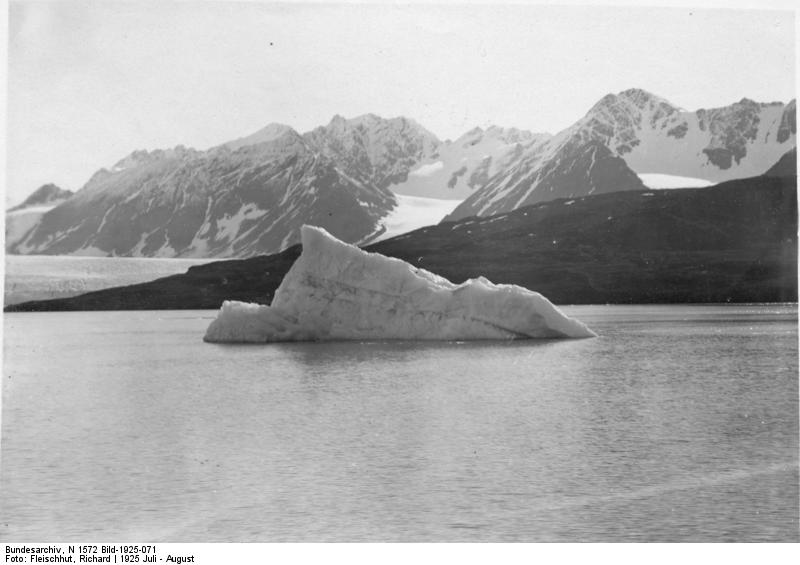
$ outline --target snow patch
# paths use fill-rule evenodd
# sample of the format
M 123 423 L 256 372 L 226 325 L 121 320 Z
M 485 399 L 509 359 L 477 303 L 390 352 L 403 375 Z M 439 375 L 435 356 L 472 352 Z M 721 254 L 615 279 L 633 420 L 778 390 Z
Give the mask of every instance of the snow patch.
M 38 225 L 43 215 L 56 206 L 49 205 L 41 205 L 28 207 L 20 210 L 6 213 L 5 238 L 6 249 L 20 241 L 33 229 Z
M 51 210 L 57 206 L 49 204 L 47 205 L 32 206 L 21 209 L 5 213 L 8 217 L 22 216 L 28 214 L 43 214 Z
M 101 249 L 94 246 L 87 246 L 73 252 L 68 254 L 68 255 L 76 257 L 108 257 L 109 253 Z
M 294 233 L 291 229 L 283 239 L 279 247 L 279 252 L 280 252 L 290 247 L 290 241 Z
M 638 175 L 643 184 L 650 189 L 690 188 L 702 188 L 714 185 L 716 183 L 704 179 L 664 174 L 648 173 L 638 174 Z
M 221 241 L 226 239 L 231 240 L 235 239 L 240 230 L 240 226 L 244 220 L 253 220 L 265 215 L 267 211 L 259 209 L 256 205 L 251 203 L 240 208 L 238 212 L 232 216 L 226 214 L 223 218 L 216 220 L 217 232 L 216 239 Z
M 395 194 L 398 204 L 383 218 L 382 223 L 386 230 L 376 241 L 396 236 L 426 226 L 437 224 L 457 207 L 460 202 L 455 200 L 436 199 Z
M 409 173 L 410 176 L 423 177 L 428 177 L 432 175 L 436 172 L 444 168 L 444 163 L 441 161 L 436 161 L 436 162 L 428 164 L 423 165 Z

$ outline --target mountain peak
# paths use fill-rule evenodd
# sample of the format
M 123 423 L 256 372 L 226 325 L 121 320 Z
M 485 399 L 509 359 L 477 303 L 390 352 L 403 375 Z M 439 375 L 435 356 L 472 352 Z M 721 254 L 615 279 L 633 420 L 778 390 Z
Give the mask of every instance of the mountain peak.
M 619 93 L 619 96 L 630 101 L 639 107 L 644 107 L 645 105 L 656 106 L 665 106 L 679 111 L 679 108 L 667 100 L 650 92 L 640 88 L 631 88 Z
M 643 89 L 639 88 L 629 88 L 619 93 L 618 96 L 631 99 L 660 99 L 657 96 Z
M 20 204 L 8 210 L 13 211 L 35 206 L 50 204 L 57 201 L 62 201 L 72 196 L 74 193 L 71 191 L 63 189 L 52 183 L 48 183 L 40 187 L 30 195 Z
M 388 118 L 388 119 L 373 113 L 365 113 L 352 118 L 346 118 L 339 114 L 334 115 L 330 122 L 322 129 L 337 130 L 348 130 L 354 128 L 372 128 L 382 124 L 411 124 L 417 127 L 421 127 L 412 120 L 404 117 Z
M 289 133 L 296 132 L 288 125 L 273 122 L 252 134 L 223 144 L 223 146 L 233 151 L 243 147 L 273 141 Z
M 192 148 L 188 148 L 183 145 L 178 145 L 170 149 L 157 149 L 150 151 L 145 149 L 135 150 L 125 157 L 117 162 L 112 168 L 110 172 L 115 173 L 150 163 L 154 163 L 166 159 L 181 159 L 190 158 L 197 155 L 199 152 Z
M 590 113 L 622 104 L 628 106 L 632 106 L 639 109 L 659 107 L 665 107 L 674 110 L 680 109 L 668 101 L 650 92 L 640 88 L 629 88 L 616 94 L 610 93 L 605 96 L 594 105 L 590 111 Z
M 756 107 L 761 105 L 760 104 L 751 99 L 747 98 L 748 97 L 744 97 L 736 104 L 744 106 L 752 106 Z
M 358 125 L 360 124 L 381 122 L 385 120 L 379 116 L 373 113 L 367 113 L 358 116 L 347 121 L 351 123 Z

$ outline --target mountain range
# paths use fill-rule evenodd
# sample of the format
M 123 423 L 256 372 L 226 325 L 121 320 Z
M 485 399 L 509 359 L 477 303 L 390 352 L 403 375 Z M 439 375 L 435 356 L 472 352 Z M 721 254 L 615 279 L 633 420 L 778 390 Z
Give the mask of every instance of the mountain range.
M 11 253 L 165 257 L 245 257 L 282 251 L 297 243 L 300 225 L 316 224 L 346 242 L 366 244 L 390 235 L 388 219 L 416 213 L 410 203 L 426 199 L 447 199 L 453 202 L 447 221 L 490 216 L 547 201 L 647 188 L 641 180 L 649 174 L 673 175 L 716 182 L 761 174 L 796 145 L 795 102 L 762 104 L 745 99 L 728 107 L 687 112 L 644 90 L 632 89 L 605 96 L 573 125 L 555 135 L 499 127 L 475 128 L 454 141 L 442 141 L 415 121 L 403 117 L 386 119 L 370 114 L 351 119 L 335 116 L 329 123 L 302 134 L 285 125 L 272 124 L 248 136 L 202 151 L 179 146 L 169 150 L 135 151 L 108 169 L 100 169 L 80 190 L 44 212 L 25 230 L 7 231 L 6 249 Z
M 639 89 L 629 89 L 616 95 L 610 94 L 601 99 L 582 119 L 546 142 L 529 147 L 514 166 L 496 175 L 461 204 L 447 219 L 453 220 L 471 216 L 488 216 L 560 197 L 571 197 L 645 188 L 637 174 L 654 173 L 697 178 L 715 182 L 754 176 L 764 172 L 795 144 L 796 126 L 795 102 L 762 104 L 746 99 L 724 108 L 686 112 L 658 97 Z
M 491 217 L 473 217 L 423 228 L 364 247 L 368 251 L 396 257 L 457 282 L 483 276 L 496 283 L 514 283 L 540 292 L 557 304 L 597 303 L 778 302 L 797 301 L 797 217 L 796 152 L 790 152 L 762 176 L 727 181 L 712 187 L 695 189 L 624 191 L 543 202 Z M 182 309 L 217 309 L 225 299 L 269 304 L 283 277 L 300 254 L 300 244 L 276 254 L 245 259 L 219 261 L 190 267 L 187 272 L 136 285 L 104 289 L 74 297 L 9 305 L 5 311 Z

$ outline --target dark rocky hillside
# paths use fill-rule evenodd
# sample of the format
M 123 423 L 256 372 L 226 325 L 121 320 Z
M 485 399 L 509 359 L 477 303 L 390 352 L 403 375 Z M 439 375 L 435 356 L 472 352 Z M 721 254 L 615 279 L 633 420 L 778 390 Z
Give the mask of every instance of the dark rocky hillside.
M 519 284 L 542 293 L 556 303 L 673 303 L 797 301 L 797 212 L 796 177 L 759 177 L 731 181 L 703 189 L 622 192 L 547 202 L 500 215 L 432 226 L 369 246 L 367 250 L 397 257 L 458 282 L 482 275 L 497 283 Z M 223 261 L 190 268 L 186 274 L 168 277 L 148 283 L 99 291 L 72 298 L 13 305 L 6 311 L 139 309 L 188 309 L 217 308 L 226 299 L 267 303 L 301 249 L 296 245 L 279 254 L 243 260 Z
M 796 175 L 797 169 L 797 153 L 796 148 L 792 148 L 779 159 L 777 163 L 764 173 L 765 176 L 772 177 L 780 177 Z

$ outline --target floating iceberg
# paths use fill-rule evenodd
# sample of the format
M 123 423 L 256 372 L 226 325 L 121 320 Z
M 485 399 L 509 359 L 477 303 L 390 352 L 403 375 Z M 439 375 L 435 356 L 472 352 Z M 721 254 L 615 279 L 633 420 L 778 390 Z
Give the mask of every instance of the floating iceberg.
M 208 327 L 204 340 L 210 342 L 252 342 L 390 339 L 417 340 L 457 340 L 591 337 L 597 335 L 582 323 L 566 316 L 541 294 L 513 285 L 496 285 L 482 277 L 457 284 L 398 259 L 367 252 L 338 240 L 321 228 L 302 226 L 302 253 L 281 282 L 270 306 L 231 301 L 224 302 L 218 316 Z

